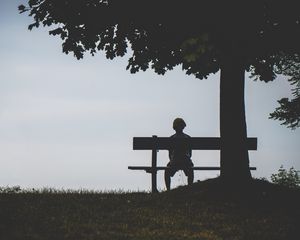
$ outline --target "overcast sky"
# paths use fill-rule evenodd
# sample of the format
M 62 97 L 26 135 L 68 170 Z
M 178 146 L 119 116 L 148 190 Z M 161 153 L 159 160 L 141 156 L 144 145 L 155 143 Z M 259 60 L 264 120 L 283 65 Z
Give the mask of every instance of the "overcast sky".
M 0 186 L 43 187 L 106 190 L 150 190 L 150 175 L 142 171 L 131 171 L 126 168 L 130 165 L 149 165 L 151 161 L 151 151 L 132 151 L 132 137 L 137 136 L 169 136 L 173 134 L 172 122 L 175 117 L 183 117 L 187 124 L 186 131 L 190 136 L 205 137 L 219 136 L 219 74 L 212 75 L 206 80 L 199 80 L 192 76 L 187 76 L 179 67 L 163 76 L 156 75 L 151 70 L 135 74 L 126 71 L 127 57 L 107 61 L 102 52 L 93 57 L 86 55 L 83 60 L 78 61 L 71 55 L 62 54 L 61 39 L 48 35 L 46 28 L 36 29 L 30 32 L 26 27 L 32 20 L 24 14 L 18 15 L 17 7 L 23 0 L 0 0 L 0 26 L 1 30 L 0 49 Z M 271 83 L 255 82 L 247 77 L 246 82 L 246 114 L 248 130 L 248 137 L 258 137 L 258 150 L 250 152 L 250 166 L 256 166 L 258 170 L 252 173 L 254 177 L 270 177 L 282 164 L 286 168 L 294 167 L 300 171 L 299 147 L 300 129 L 293 131 L 268 118 L 269 113 L 276 109 L 278 99 L 290 96 L 290 86 L 284 77 L 279 77 Z M 196 166 L 219 166 L 219 151 L 193 151 L 193 160 Z M 197 171 L 194 180 L 201 180 L 217 176 L 218 172 Z M 172 180 L 172 186 L 186 184 L 186 179 L 183 173 L 179 171 Z M 168 160 L 166 152 L 160 151 L 158 157 L 159 165 L 165 165 Z M 164 189 L 163 172 L 158 173 L 158 188 Z

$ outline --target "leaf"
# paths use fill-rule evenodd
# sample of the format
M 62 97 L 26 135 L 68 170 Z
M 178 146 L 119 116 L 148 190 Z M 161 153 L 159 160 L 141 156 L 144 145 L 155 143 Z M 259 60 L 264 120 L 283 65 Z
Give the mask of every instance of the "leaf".
M 23 13 L 27 11 L 29 10 L 27 9 L 26 8 L 24 5 L 19 5 L 18 7 L 19 13 Z
M 56 28 L 56 29 L 49 31 L 50 36 L 51 35 L 55 35 L 53 36 L 60 34 L 60 36 L 63 32 L 63 29 L 61 28 Z
M 31 31 L 33 28 L 34 27 L 38 28 L 39 26 L 39 22 L 37 22 L 30 24 L 28 27 L 29 30 Z

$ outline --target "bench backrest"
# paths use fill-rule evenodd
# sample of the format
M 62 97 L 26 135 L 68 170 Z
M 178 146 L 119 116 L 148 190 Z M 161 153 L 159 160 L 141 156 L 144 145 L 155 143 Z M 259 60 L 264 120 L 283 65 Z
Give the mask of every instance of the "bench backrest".
M 157 137 L 133 137 L 133 150 L 168 150 L 172 148 L 176 148 L 176 146 L 182 146 L 183 144 L 188 146 L 194 150 L 220 150 L 221 146 L 221 137 L 193 137 L 186 139 L 176 139 L 168 137 Z M 247 146 L 248 150 L 257 150 L 257 138 L 247 138 Z

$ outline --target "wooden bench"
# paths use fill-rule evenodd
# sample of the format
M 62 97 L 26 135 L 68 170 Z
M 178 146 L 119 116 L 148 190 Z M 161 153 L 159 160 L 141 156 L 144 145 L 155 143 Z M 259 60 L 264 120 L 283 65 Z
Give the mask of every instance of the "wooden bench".
M 221 144 L 221 139 L 218 137 L 192 137 L 188 139 L 179 139 L 167 137 L 159 137 L 155 136 L 149 137 L 133 137 L 133 150 L 152 150 L 152 162 L 151 166 L 128 166 L 128 169 L 133 170 L 144 170 L 152 175 L 152 192 L 157 192 L 157 171 L 164 170 L 168 167 L 162 166 L 157 166 L 157 154 L 158 150 L 167 150 L 176 148 L 176 146 L 188 145 L 192 150 L 220 150 Z M 257 150 L 257 138 L 247 138 L 247 146 L 248 150 Z M 220 170 L 220 167 L 197 167 L 195 166 L 191 169 L 196 170 Z M 256 170 L 256 167 L 250 167 L 250 170 Z

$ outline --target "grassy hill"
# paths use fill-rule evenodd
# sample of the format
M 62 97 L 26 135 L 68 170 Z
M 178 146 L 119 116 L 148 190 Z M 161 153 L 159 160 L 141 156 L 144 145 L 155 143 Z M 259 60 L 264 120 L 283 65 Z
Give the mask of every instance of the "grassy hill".
M 196 183 L 190 187 L 180 187 L 171 191 L 156 194 L 144 193 L 110 193 L 58 191 L 49 189 L 37 191 L 24 191 L 16 189 L 2 189 L 0 195 L 0 239 L 6 240 L 15 239 L 47 239 L 51 240 L 68 239 L 76 240 L 105 239 L 186 239 L 208 240 L 235 239 L 267 240 L 300 239 L 300 190 L 294 190 L 282 187 L 260 180 L 256 180 L 242 188 L 237 187 L 229 188 L 218 179 Z

